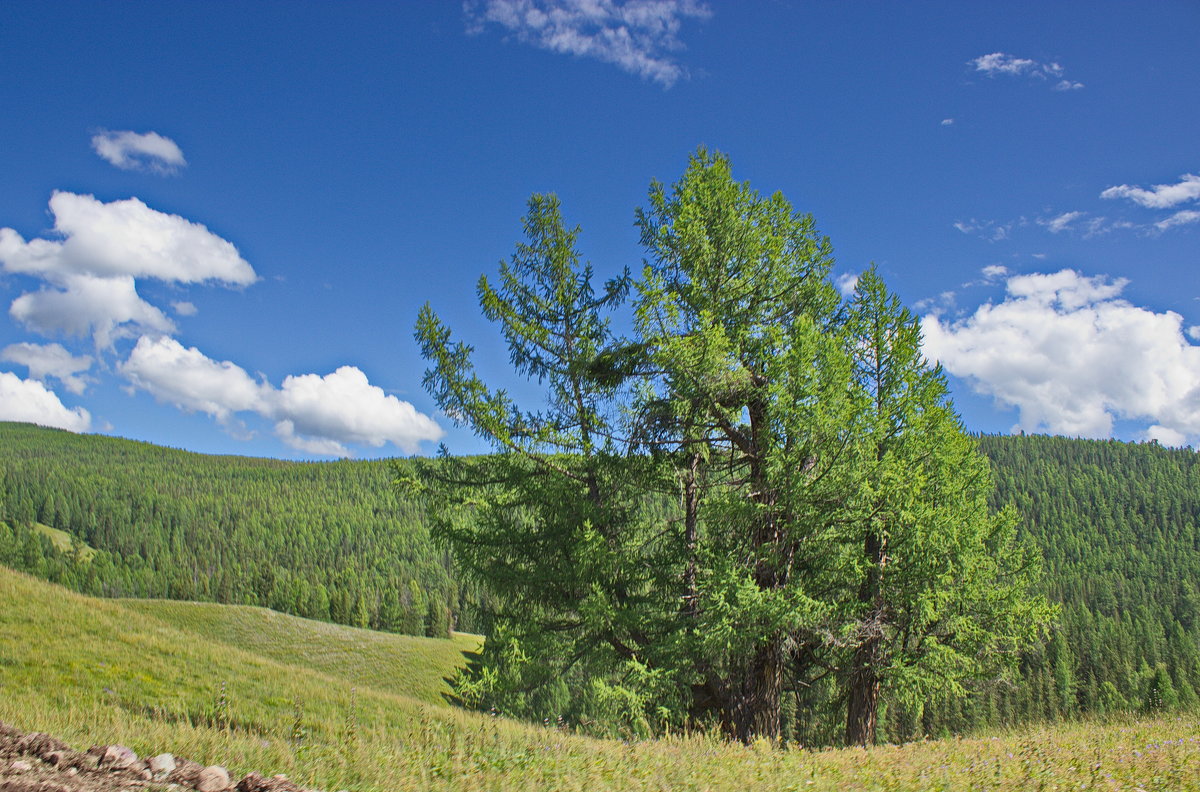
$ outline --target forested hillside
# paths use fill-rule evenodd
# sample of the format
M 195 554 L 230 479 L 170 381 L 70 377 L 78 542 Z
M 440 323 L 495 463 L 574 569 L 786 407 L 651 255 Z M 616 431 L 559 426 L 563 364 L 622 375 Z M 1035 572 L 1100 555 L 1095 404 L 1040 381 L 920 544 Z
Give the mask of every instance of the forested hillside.
M 207 456 L 99 435 L 81 435 L 24 424 L 0 423 L 0 468 L 4 516 L 10 527 L 0 526 L 0 563 L 50 579 L 86 593 L 107 596 L 189 599 L 264 606 L 292 614 L 396 632 L 445 636 L 450 629 L 479 630 L 475 596 L 452 576 L 449 559 L 431 543 L 421 506 L 396 499 L 391 487 L 392 469 L 385 461 L 307 463 L 225 456 Z M 80 547 L 59 550 L 34 524 L 65 530 Z M 85 545 L 98 551 L 89 561 L 74 560 Z
M 0 524 L 0 563 L 60 582 L 81 591 L 109 596 L 166 597 L 261 605 L 300 615 L 403 632 L 444 634 L 453 621 L 459 629 L 483 630 L 478 593 L 457 579 L 447 557 L 430 540 L 422 508 L 394 496 L 388 463 L 373 461 L 310 463 L 200 455 L 110 437 L 78 435 L 20 424 L 0 424 L 1 507 L 7 524 Z M 1062 609 L 1050 642 L 1023 658 L 1021 681 L 984 686 L 962 703 L 930 702 L 920 713 L 893 707 L 880 719 L 883 736 L 894 739 L 1028 720 L 1053 720 L 1090 712 L 1196 705 L 1200 677 L 1200 462 L 1194 452 L 1139 444 L 1033 436 L 981 438 L 981 448 L 993 462 L 997 506 L 1012 502 L 1021 514 L 1022 529 L 1041 548 L 1045 561 L 1044 590 Z M 68 531 L 78 547 L 61 550 L 34 523 Z M 85 561 L 85 545 L 98 551 Z
M 1045 591 L 1053 601 L 1062 603 L 1057 632 L 1044 650 L 1026 659 L 1024 688 L 1007 697 L 1019 714 L 1052 719 L 1087 711 L 1196 705 L 1200 671 L 1200 460 L 1191 449 L 1167 449 L 1157 445 L 1030 436 L 981 438 L 981 449 L 992 459 L 996 484 L 995 503 L 1013 503 L 1022 517 L 1024 527 L 1041 548 L 1045 562 Z

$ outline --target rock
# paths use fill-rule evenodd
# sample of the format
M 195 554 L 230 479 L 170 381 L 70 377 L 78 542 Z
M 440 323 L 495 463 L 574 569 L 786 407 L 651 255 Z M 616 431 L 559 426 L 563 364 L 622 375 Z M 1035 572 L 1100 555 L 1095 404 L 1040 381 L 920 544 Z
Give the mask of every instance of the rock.
M 174 756 L 169 753 L 163 753 L 153 757 L 148 760 L 148 770 L 157 777 L 164 778 L 168 776 L 176 769 L 177 765 Z
M 268 780 L 256 772 L 252 772 L 243 778 L 236 787 L 237 792 L 303 792 L 302 788 L 292 782 L 284 775 L 276 775 Z
M 230 788 L 231 780 L 227 770 L 223 767 L 214 765 L 206 767 L 201 771 L 195 785 L 198 792 L 224 792 Z
M 18 774 L 28 772 L 33 769 L 32 765 L 28 762 L 23 760 L 14 760 L 9 767 L 9 773 Z
M 66 749 L 50 751 L 42 755 L 42 759 L 49 765 L 61 768 L 76 768 L 82 766 L 86 766 L 91 762 L 97 761 L 98 757 L 80 753 L 71 749 Z
M 201 772 L 204 768 L 196 762 L 183 758 L 176 757 L 176 767 L 168 776 L 169 781 L 188 787 L 195 787 Z
M 115 744 L 106 747 L 100 762 L 101 767 L 111 770 L 124 770 L 130 768 L 138 762 L 138 758 L 135 752 L 123 745 Z
M 69 750 L 69 745 L 45 733 L 30 733 L 19 740 L 18 747 L 22 752 L 41 757 L 55 751 Z

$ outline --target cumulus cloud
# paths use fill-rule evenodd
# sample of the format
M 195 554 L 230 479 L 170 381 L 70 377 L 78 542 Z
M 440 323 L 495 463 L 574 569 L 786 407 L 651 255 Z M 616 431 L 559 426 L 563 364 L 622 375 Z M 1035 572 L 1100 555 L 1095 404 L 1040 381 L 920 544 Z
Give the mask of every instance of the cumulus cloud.
M 469 32 L 478 33 L 490 25 L 497 25 L 513 34 L 518 41 L 553 52 L 597 59 L 668 88 L 685 75 L 684 69 L 668 54 L 684 48 L 678 34 L 685 18 L 706 19 L 712 15 L 707 5 L 696 0 L 542 0 L 473 0 L 465 4 Z
M 134 198 L 103 203 L 92 196 L 56 191 L 48 204 L 55 217 L 54 231 L 64 241 L 37 239 L 27 242 L 11 228 L 0 229 L 0 258 L 8 271 L 53 279 L 72 274 L 150 278 L 183 283 L 218 282 L 233 285 L 249 285 L 258 279 L 253 269 L 239 254 L 234 245 L 211 232 L 204 226 L 181 217 L 156 211 Z
M 45 335 L 59 333 L 69 336 L 92 336 L 98 348 L 109 348 L 116 339 L 148 331 L 167 333 L 174 331 L 175 325 L 163 312 L 139 297 L 132 277 L 99 277 L 88 275 L 71 275 L 62 278 L 62 287 L 45 288 L 18 296 L 10 306 L 10 315 L 32 330 Z
M 174 173 L 187 164 L 181 149 L 174 141 L 155 132 L 137 133 L 130 131 L 120 131 L 100 130 L 91 140 L 93 150 L 104 160 L 121 169 L 149 171 L 161 174 Z
M 194 347 L 186 348 L 175 339 L 167 337 L 153 338 L 144 335 L 138 341 L 127 360 L 117 366 L 119 372 L 135 387 L 145 390 L 161 401 L 191 412 L 203 412 L 224 423 L 228 422 L 234 413 L 244 411 L 258 411 L 270 387 L 259 384 L 243 369 L 232 362 L 212 360 Z
M 968 62 L 975 70 L 991 77 L 1000 76 L 1027 77 L 1046 81 L 1054 79 L 1052 89 L 1059 91 L 1077 90 L 1084 87 L 1082 83 L 1066 79 L 1062 65 L 1056 62 L 1040 62 L 1030 59 L 1020 58 L 1003 52 L 994 52 L 974 59 Z
M 286 377 L 280 389 L 256 380 L 233 362 L 212 360 L 195 348 L 186 348 L 175 339 L 142 337 L 119 370 L 135 388 L 145 390 L 160 401 L 190 411 L 207 413 L 227 425 L 237 412 L 252 412 L 275 422 L 274 431 L 287 445 L 310 453 L 350 457 L 347 445 L 365 445 L 378 448 L 390 442 L 406 453 L 416 453 L 422 441 L 436 441 L 444 433 L 432 418 L 417 411 L 413 406 L 370 384 L 365 374 L 356 367 L 344 366 L 323 377 L 314 373 Z
M 0 228 L 0 264 L 6 272 L 33 276 L 46 282 L 49 287 L 19 296 L 10 306 L 10 314 L 40 333 L 92 334 L 98 347 L 108 347 L 115 338 L 149 332 L 173 332 L 174 325 L 161 310 L 142 300 L 136 290 L 136 278 L 149 278 L 178 283 L 214 282 L 232 286 L 248 285 L 258 279 L 253 269 L 239 254 L 235 246 L 197 223 L 151 209 L 135 198 L 104 203 L 91 196 L 56 191 L 50 201 L 56 238 L 26 240 L 12 228 Z
M 10 372 L 0 372 L 0 420 L 34 423 L 39 425 L 64 429 L 74 432 L 84 432 L 90 427 L 91 417 L 87 410 L 81 407 L 67 408 L 55 393 L 47 389 L 42 383 L 32 379 L 23 379 Z
M 996 264 L 983 267 L 981 271 L 985 279 L 990 282 L 1002 277 L 1008 274 L 1008 269 L 1004 265 Z
M 1154 185 L 1149 189 L 1127 185 L 1119 185 L 1107 188 L 1101 194 L 1101 198 L 1109 199 L 1124 198 L 1148 208 L 1169 208 L 1179 204 L 1200 199 L 1200 175 L 1184 174 L 1178 183 Z
M 1171 311 L 1159 313 L 1133 305 L 1118 297 L 1128 281 L 1086 276 L 1068 269 L 1055 273 L 1013 276 L 1007 280 L 1007 295 L 1000 304 L 985 303 L 969 316 L 953 322 L 931 314 L 922 319 L 927 357 L 940 361 L 947 371 L 968 381 L 975 390 L 1019 411 L 1019 429 L 1092 437 L 1110 437 L 1117 418 L 1146 423 L 1145 437 L 1177 445 L 1200 437 L 1200 348 L 1185 339 L 1182 317 Z
M 82 394 L 92 379 L 84 375 L 92 366 L 93 358 L 89 356 L 74 356 L 60 344 L 43 345 L 26 342 L 11 344 L 0 351 L 0 360 L 16 363 L 27 367 L 30 378 L 44 383 L 49 378 L 56 378 L 69 391 L 76 394 Z
M 955 118 L 943 118 L 940 123 L 941 126 L 952 126 L 955 122 Z
M 177 314 L 181 316 L 192 316 L 198 313 L 197 307 L 189 301 L 174 301 L 170 304 Z

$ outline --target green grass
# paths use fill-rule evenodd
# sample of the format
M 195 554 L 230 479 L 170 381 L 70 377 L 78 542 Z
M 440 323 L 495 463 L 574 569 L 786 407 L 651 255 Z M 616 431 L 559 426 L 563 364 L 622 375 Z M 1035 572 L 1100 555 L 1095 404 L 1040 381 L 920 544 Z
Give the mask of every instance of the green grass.
M 478 652 L 483 642 L 480 636 L 457 633 L 449 640 L 395 635 L 300 618 L 259 607 L 162 600 L 115 600 L 125 607 L 201 636 L 279 662 L 332 676 L 348 684 L 406 696 L 428 703 L 443 703 L 450 690 L 446 679 L 463 665 L 464 653 Z
M 59 550 L 69 554 L 73 552 L 75 539 L 70 533 L 39 523 L 33 523 L 34 530 L 48 537 L 53 545 Z M 79 542 L 78 546 L 81 559 L 88 562 L 94 557 L 96 550 L 87 544 Z
M 439 651 L 420 644 L 403 660 L 387 657 L 388 647 L 400 648 L 406 640 L 280 617 L 260 610 L 170 603 L 97 600 L 0 568 L 0 719 L 26 731 L 48 731 L 83 749 L 94 743 L 122 742 L 141 754 L 166 750 L 201 762 L 225 764 L 233 772 L 285 773 L 300 783 L 331 790 L 625 790 L 1083 790 L 1200 790 L 1200 719 L 1194 716 L 1123 722 L 1076 724 L 981 737 L 875 748 L 815 751 L 729 745 L 701 735 L 634 744 L 597 740 L 461 711 L 412 696 L 420 679 L 440 678 L 454 666 L 417 667 L 453 657 L 469 639 L 446 643 Z M 326 635 L 338 649 L 320 647 Z

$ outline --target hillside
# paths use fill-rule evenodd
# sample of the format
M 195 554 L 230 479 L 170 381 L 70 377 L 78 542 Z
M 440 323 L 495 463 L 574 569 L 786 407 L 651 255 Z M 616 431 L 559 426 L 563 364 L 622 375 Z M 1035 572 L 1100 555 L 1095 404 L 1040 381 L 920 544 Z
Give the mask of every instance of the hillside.
M 81 750 L 92 744 L 124 743 L 142 756 L 167 751 L 207 764 L 223 764 L 235 778 L 253 770 L 268 776 L 282 772 L 301 784 L 332 790 L 637 790 L 778 789 L 831 790 L 1025 789 L 1200 790 L 1200 723 L 1193 717 L 1080 725 L 912 745 L 830 751 L 784 750 L 732 745 L 699 735 L 644 742 L 592 740 L 561 731 L 427 704 L 359 682 L 361 667 L 294 657 L 276 645 L 274 658 L 223 642 L 199 625 L 271 620 L 270 614 L 242 609 L 230 617 L 188 614 L 186 609 L 90 598 L 0 567 L 0 720 L 24 731 L 47 731 Z M 329 632 L 310 622 L 282 619 L 275 634 L 320 644 Z M 410 667 L 407 672 L 429 678 L 451 672 L 451 667 Z M 396 636 L 359 637 L 367 640 L 408 641 Z M 9 770 L 0 766 L 0 786 Z
M 81 435 L 24 424 L 0 423 L 0 502 L 17 535 L 0 535 L 0 561 L 87 593 L 119 597 L 150 597 L 256 605 L 311 618 L 416 635 L 444 636 L 453 628 L 479 631 L 477 595 L 455 579 L 448 559 L 430 540 L 420 503 L 397 500 L 390 485 L 394 472 L 387 461 L 308 463 L 197 454 L 99 435 Z M 65 535 L 99 551 L 89 564 L 75 564 Z M 63 532 L 53 538 L 54 552 L 22 528 L 38 523 Z
M 390 488 L 391 469 L 383 462 L 295 463 L 235 457 L 209 457 L 115 438 L 78 435 L 20 424 L 0 424 L 3 513 L 10 525 L 0 524 L 0 562 L 91 594 L 217 601 L 269 607 L 302 616 L 402 632 L 446 634 L 451 625 L 483 633 L 486 626 L 483 596 L 457 579 L 443 551 L 433 545 L 419 504 L 399 501 Z M 1058 628 L 1046 645 L 1026 652 L 1016 684 L 980 685 L 965 702 L 929 701 L 916 714 L 893 707 L 882 719 L 888 739 L 908 739 L 1032 721 L 1057 721 L 1091 713 L 1195 707 L 1200 683 L 1200 471 L 1195 452 L 1141 444 L 1034 437 L 982 437 L 981 448 L 993 460 L 997 506 L 1012 502 L 1021 514 L 1023 531 L 1045 558 L 1044 592 L 1062 607 Z M 172 617 L 194 622 L 231 642 L 271 651 L 271 640 L 260 642 L 221 609 L 181 604 Z M 811 715 L 790 734 L 818 742 L 838 727 Z M 130 606 L 149 611 L 177 607 L 165 602 Z

